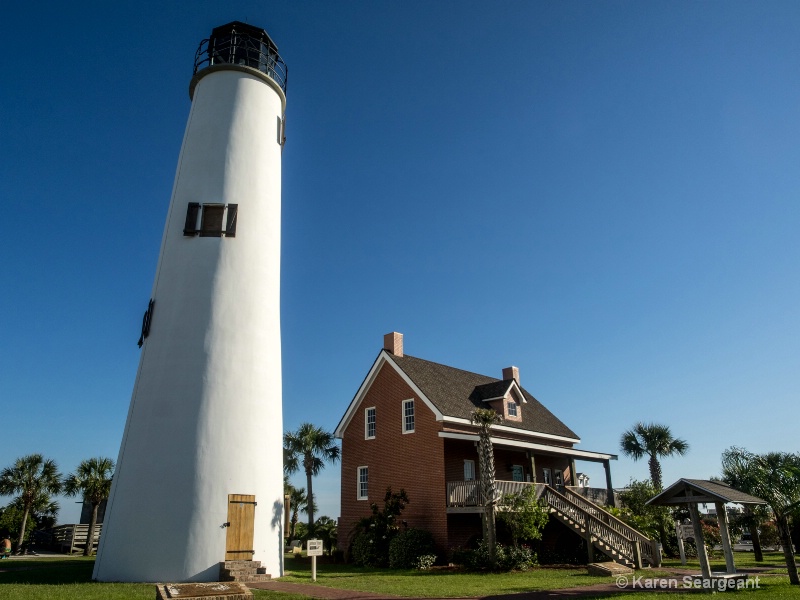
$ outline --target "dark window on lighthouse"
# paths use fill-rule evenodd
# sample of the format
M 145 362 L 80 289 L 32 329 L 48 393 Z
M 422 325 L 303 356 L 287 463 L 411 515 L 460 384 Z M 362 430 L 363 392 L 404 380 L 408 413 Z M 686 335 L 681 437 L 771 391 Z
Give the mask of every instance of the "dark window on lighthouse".
M 210 204 L 188 203 L 186 218 L 183 232 L 185 236 L 193 237 L 199 234 L 202 237 L 221 237 L 224 233 L 225 237 L 235 237 L 238 213 L 238 204 Z M 198 227 L 198 217 L 200 222 Z
M 224 205 L 204 205 L 202 212 L 200 232 L 200 237 L 221 237 L 224 211 Z

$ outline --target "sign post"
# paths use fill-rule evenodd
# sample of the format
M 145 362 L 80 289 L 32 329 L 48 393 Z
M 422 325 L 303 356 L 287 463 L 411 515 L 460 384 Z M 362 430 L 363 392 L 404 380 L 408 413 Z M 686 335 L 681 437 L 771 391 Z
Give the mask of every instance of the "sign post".
M 316 539 L 308 539 L 307 542 L 307 556 L 310 556 L 312 559 L 312 581 L 316 582 L 316 557 L 323 555 L 323 545 L 322 540 Z
M 677 539 L 682 565 L 685 566 L 687 565 L 685 552 L 684 541 L 685 540 L 694 538 L 693 527 L 691 524 L 682 524 L 676 520 L 675 525 Z

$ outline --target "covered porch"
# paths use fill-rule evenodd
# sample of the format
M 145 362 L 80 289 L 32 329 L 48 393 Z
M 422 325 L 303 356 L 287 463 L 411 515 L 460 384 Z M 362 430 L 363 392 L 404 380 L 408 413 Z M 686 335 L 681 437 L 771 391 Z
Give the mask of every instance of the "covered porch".
M 495 477 L 499 495 L 518 493 L 531 485 L 550 485 L 557 489 L 568 489 L 597 504 L 616 506 L 609 461 L 618 459 L 615 455 L 547 444 L 517 440 L 493 436 L 491 440 L 494 448 L 495 468 Z M 480 512 L 483 503 L 477 483 L 477 434 L 444 431 L 438 434 L 445 440 L 446 474 L 446 500 L 448 512 Z M 577 464 L 580 460 L 603 464 L 605 476 L 605 487 L 588 487 L 579 484 Z M 541 487 L 536 496 L 541 495 Z

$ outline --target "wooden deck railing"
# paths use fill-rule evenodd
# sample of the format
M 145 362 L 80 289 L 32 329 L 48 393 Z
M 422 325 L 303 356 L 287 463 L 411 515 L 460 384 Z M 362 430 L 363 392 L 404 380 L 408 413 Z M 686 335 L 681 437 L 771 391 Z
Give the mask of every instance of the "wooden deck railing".
M 555 488 L 544 484 L 536 483 L 495 480 L 497 507 L 503 509 L 503 496 L 520 493 L 532 486 L 536 489 L 535 498 L 544 498 L 549 506 L 574 522 L 590 536 L 603 542 L 639 568 L 646 562 L 653 566 L 660 566 L 660 556 L 655 543 L 644 535 L 585 498 L 580 494 L 564 487 Z M 481 512 L 484 502 L 479 481 L 456 481 L 447 483 L 447 507 L 457 509 L 473 509 L 477 512 Z
M 479 481 L 456 481 L 447 483 L 447 507 L 480 507 L 484 505 L 483 496 Z M 498 506 L 502 506 L 502 498 L 507 495 L 517 494 L 530 487 L 535 487 L 537 500 L 542 495 L 545 485 L 537 483 L 495 480 L 495 489 Z
M 87 543 L 89 524 L 59 525 L 53 529 L 53 537 L 54 541 L 59 547 L 61 552 L 67 552 L 71 554 L 77 550 L 81 550 L 85 548 Z M 102 530 L 102 524 L 96 524 L 94 534 L 93 549 L 97 548 Z
M 580 506 L 548 485 L 544 495 L 548 505 L 566 517 L 582 530 L 587 537 L 599 540 L 615 550 L 621 557 L 631 562 L 638 568 L 642 566 L 638 543 L 637 543 L 608 525 L 604 521 L 584 509 Z
M 564 491 L 564 495 L 582 509 L 600 520 L 609 527 L 620 534 L 632 540 L 640 542 L 642 559 L 647 562 L 652 566 L 660 566 L 660 556 L 654 541 L 649 538 L 634 528 L 615 517 L 601 507 L 587 500 L 581 494 L 577 493 L 567 487 Z

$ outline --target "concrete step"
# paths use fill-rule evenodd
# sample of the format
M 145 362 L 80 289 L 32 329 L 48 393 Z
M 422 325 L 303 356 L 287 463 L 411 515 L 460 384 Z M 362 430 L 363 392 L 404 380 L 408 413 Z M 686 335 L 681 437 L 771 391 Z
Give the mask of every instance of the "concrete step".
M 221 582 L 228 582 L 251 583 L 269 581 L 272 575 L 266 573 L 266 568 L 261 566 L 260 561 L 237 560 L 235 561 L 227 561 L 220 563 L 220 573 L 219 578 Z
M 238 568 L 241 566 L 250 566 L 261 567 L 260 561 L 246 560 L 231 560 L 220 563 L 220 568 L 233 569 Z
M 271 574 L 253 574 L 249 575 L 221 577 L 221 581 L 229 582 L 248 583 L 265 582 L 271 580 Z

